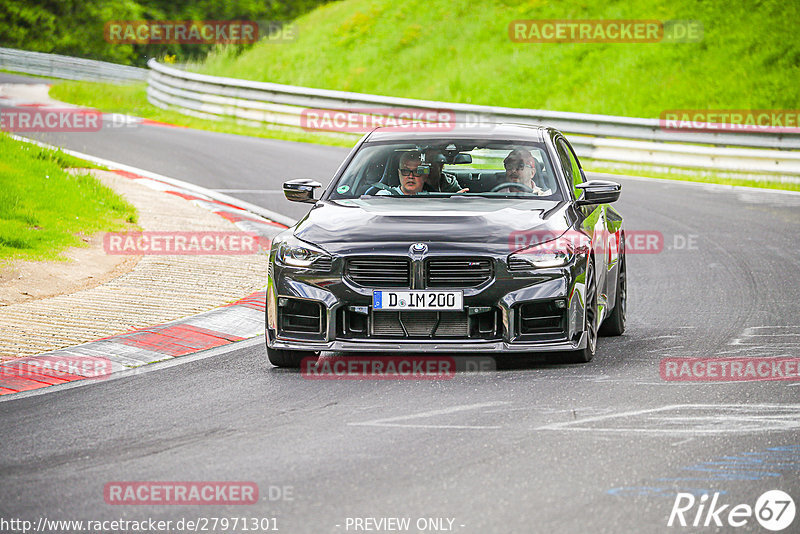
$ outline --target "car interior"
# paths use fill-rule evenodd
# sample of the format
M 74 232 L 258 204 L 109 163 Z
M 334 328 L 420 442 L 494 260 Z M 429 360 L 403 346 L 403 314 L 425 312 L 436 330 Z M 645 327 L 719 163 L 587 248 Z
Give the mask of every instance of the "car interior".
M 502 160 L 515 148 L 523 148 L 529 151 L 534 158 L 536 171 L 534 179 L 537 186 L 545 191 L 558 192 L 555 176 L 544 151 L 543 147 L 500 144 L 476 146 L 472 143 L 468 144 L 443 143 L 435 145 L 392 145 L 369 147 L 363 150 L 350 165 L 348 169 L 338 182 L 332 198 L 358 198 L 364 195 L 372 196 L 383 190 L 387 190 L 400 185 L 397 171 L 402 154 L 409 151 L 417 151 L 427 154 L 423 165 L 442 164 L 444 172 L 455 176 L 461 188 L 469 188 L 469 193 L 488 193 L 501 184 L 508 182 Z M 498 197 L 509 193 L 531 195 L 520 189 L 498 193 Z

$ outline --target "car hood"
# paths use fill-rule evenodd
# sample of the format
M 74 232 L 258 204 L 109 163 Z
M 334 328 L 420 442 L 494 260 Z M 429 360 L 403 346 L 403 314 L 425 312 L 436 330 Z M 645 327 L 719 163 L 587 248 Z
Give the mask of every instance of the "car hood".
M 375 252 L 377 247 L 386 248 L 393 245 L 407 248 L 409 244 L 420 242 L 428 244 L 435 251 L 435 244 L 450 245 L 446 248 L 474 249 L 478 246 L 482 252 L 506 254 L 520 248 L 555 238 L 565 232 L 569 227 L 567 203 L 541 200 L 491 199 L 480 197 L 456 197 L 436 199 L 385 198 L 319 201 L 295 227 L 294 234 L 299 239 L 317 245 L 334 254 L 365 252 Z

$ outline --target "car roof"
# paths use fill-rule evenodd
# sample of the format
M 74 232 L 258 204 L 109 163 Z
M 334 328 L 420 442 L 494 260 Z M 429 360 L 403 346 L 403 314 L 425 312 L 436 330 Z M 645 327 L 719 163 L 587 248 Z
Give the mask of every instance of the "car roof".
M 412 131 L 395 129 L 390 127 L 379 127 L 369 133 L 364 142 L 403 141 L 414 141 L 420 139 L 430 140 L 435 139 L 447 140 L 454 139 L 487 139 L 541 142 L 548 137 L 547 131 L 553 129 L 545 126 L 538 125 L 504 124 L 485 124 L 478 126 L 458 126 L 448 130 L 437 131 L 432 129 L 421 129 Z

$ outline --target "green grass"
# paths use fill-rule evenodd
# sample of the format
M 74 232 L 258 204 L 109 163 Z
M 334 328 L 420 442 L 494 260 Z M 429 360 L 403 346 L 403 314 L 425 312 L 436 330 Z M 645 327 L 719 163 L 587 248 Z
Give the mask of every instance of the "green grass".
M 321 134 L 287 131 L 243 124 L 227 119 L 218 121 L 187 116 L 171 110 L 164 110 L 149 103 L 146 96 L 146 83 L 121 84 L 69 81 L 64 81 L 53 85 L 49 93 L 51 97 L 61 101 L 97 109 L 106 112 L 127 114 L 176 125 L 217 132 L 338 146 L 352 147 L 358 139 L 352 140 Z
M 694 169 L 672 169 L 669 173 L 645 167 L 635 166 L 609 166 L 607 162 L 595 161 L 584 158 L 580 161 L 586 171 L 593 172 L 653 178 L 716 184 L 795 191 L 800 191 L 800 183 L 786 182 L 781 182 L 779 178 L 775 179 L 765 176 L 760 179 L 733 176 L 729 173 L 719 173 L 711 171 L 700 172 Z
M 70 167 L 86 167 L 91 165 L 65 154 L 14 140 L 0 132 L 0 264 L 13 259 L 34 260 L 64 260 L 60 254 L 66 247 L 85 246 L 80 235 L 91 235 L 97 232 L 125 229 L 127 223 L 134 223 L 138 220 L 135 208 L 112 190 L 88 174 L 71 175 L 63 169 Z
M 66 153 L 59 149 L 41 149 L 36 153 L 36 157 L 41 160 L 51 162 L 63 169 L 73 168 L 78 169 L 90 169 L 109 170 L 106 166 L 101 165 L 78 158 Z
M 578 3 L 502 0 L 471 2 L 463 0 L 346 0 L 325 5 L 298 19 L 298 39 L 284 44 L 261 43 L 237 56 L 232 48 L 217 50 L 195 69 L 210 74 L 304 86 L 443 101 L 641 117 L 657 117 L 665 109 L 798 109 L 800 98 L 800 3 L 775 0 L 752 2 L 713 0 L 701 3 L 690 0 L 641 0 L 634 3 L 603 0 L 584 0 Z M 514 43 L 508 37 L 509 22 L 519 19 L 698 19 L 704 26 L 704 39 L 698 43 L 656 43 L 634 44 L 608 43 Z

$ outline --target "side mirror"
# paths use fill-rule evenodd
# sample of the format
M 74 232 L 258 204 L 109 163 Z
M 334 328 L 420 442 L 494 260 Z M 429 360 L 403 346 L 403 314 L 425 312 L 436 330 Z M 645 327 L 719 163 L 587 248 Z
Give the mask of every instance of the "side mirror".
M 609 203 L 615 202 L 619 198 L 622 187 L 620 184 L 614 182 L 602 180 L 594 180 L 586 182 L 574 186 L 578 189 L 584 192 L 576 201 L 576 205 L 589 205 Z
M 301 178 L 288 181 L 283 184 L 283 190 L 286 197 L 289 201 L 297 202 L 312 203 L 316 202 L 314 195 L 315 189 L 321 187 L 320 183 L 312 179 L 305 178 Z

